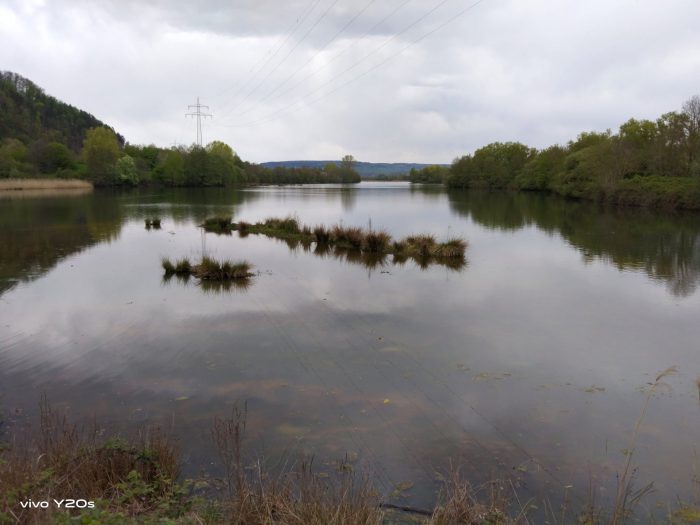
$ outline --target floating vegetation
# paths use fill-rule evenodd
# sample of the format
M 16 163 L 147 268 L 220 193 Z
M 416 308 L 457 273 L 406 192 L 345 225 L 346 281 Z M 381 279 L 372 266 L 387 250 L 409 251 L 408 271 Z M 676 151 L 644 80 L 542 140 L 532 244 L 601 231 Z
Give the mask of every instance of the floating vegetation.
M 230 234 L 232 227 L 232 220 L 231 216 L 220 215 L 212 217 L 206 219 L 202 226 L 207 232 Z
M 166 258 L 162 259 L 161 264 L 166 277 L 173 276 L 193 276 L 205 281 L 221 282 L 246 280 L 254 275 L 251 271 L 252 265 L 245 261 L 237 262 L 227 261 L 229 260 L 218 261 L 208 256 L 204 256 L 199 263 L 195 265 L 185 258 L 179 260 L 174 263 L 171 260 Z
M 143 221 L 145 222 L 145 227 L 147 230 L 154 229 L 161 229 L 161 219 L 159 218 L 147 218 Z
M 291 216 L 284 218 L 268 218 L 261 222 L 253 224 L 246 222 L 232 222 L 230 217 L 213 217 L 206 220 L 202 226 L 208 232 L 227 233 L 238 231 L 240 235 L 259 234 L 284 241 L 292 250 L 300 246 L 306 251 L 311 251 L 311 246 L 315 243 L 314 255 L 331 256 L 372 267 L 384 265 L 391 255 L 393 264 L 403 264 L 409 259 L 413 260 L 422 268 L 426 268 L 432 264 L 438 264 L 457 270 L 466 266 L 465 252 L 468 245 L 464 239 L 452 238 L 440 243 L 432 234 L 414 235 L 396 241 L 384 230 L 367 230 L 357 227 L 335 225 L 330 228 L 320 225 L 313 227 L 300 224 L 297 218 Z

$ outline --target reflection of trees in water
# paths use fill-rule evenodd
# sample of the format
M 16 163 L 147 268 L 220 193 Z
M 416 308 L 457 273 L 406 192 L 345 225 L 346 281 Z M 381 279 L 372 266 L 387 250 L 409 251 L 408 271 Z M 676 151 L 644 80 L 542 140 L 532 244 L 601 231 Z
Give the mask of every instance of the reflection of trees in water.
M 19 282 L 33 280 L 48 271 L 64 258 L 100 242 L 110 242 L 119 236 L 121 223 L 119 203 L 114 199 L 93 195 L 62 197 L 3 199 L 0 209 L 0 247 L 0 295 Z
M 654 279 L 666 282 L 671 293 L 681 297 L 691 295 L 700 283 L 700 221 L 695 213 L 666 213 L 640 209 L 606 207 L 588 202 L 573 201 L 542 194 L 462 191 L 449 193 L 450 208 L 454 211 L 489 229 L 513 231 L 532 225 L 549 233 L 556 233 L 581 252 L 585 261 L 602 260 L 614 265 L 619 269 L 641 269 Z
M 224 188 L 179 188 L 164 190 L 139 189 L 134 191 L 120 190 L 99 190 L 85 195 L 74 195 L 56 194 L 50 197 L 24 198 L 24 193 L 17 193 L 16 197 L 2 199 L 0 207 L 0 247 L 0 295 L 20 282 L 32 280 L 46 273 L 64 258 L 101 242 L 110 242 L 118 237 L 123 224 L 130 220 L 142 220 L 163 214 L 170 220 L 200 222 L 218 210 L 225 210 L 232 214 L 237 205 L 260 197 L 254 193 Z

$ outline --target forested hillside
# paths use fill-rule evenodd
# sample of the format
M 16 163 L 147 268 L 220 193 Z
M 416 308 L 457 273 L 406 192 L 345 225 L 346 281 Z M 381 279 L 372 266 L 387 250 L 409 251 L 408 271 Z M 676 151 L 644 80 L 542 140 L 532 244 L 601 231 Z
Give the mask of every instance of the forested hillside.
M 76 153 L 80 150 L 87 130 L 93 127 L 106 125 L 91 114 L 63 102 L 45 93 L 42 88 L 18 74 L 4 71 L 0 73 L 0 140 L 14 138 L 28 145 L 40 140 L 48 142 L 60 142 Z M 118 136 L 123 145 L 123 137 Z

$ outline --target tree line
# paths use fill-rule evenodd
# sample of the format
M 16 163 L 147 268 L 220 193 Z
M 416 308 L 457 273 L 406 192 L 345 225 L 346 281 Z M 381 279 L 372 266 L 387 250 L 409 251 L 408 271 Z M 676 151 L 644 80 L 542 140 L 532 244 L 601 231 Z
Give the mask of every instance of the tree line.
M 152 145 L 135 145 L 126 143 L 123 137 L 92 115 L 48 95 L 33 82 L 15 73 L 0 71 L 0 178 L 27 178 L 31 177 L 78 178 L 90 181 L 99 186 L 131 186 L 149 184 L 172 186 L 222 186 L 236 184 L 354 183 L 360 181 L 353 156 L 347 155 L 339 162 L 312 168 L 268 168 L 241 160 L 231 147 L 220 141 L 213 141 L 204 147 L 196 145 L 162 148 Z
M 700 209 L 700 96 L 694 96 L 683 104 L 682 110 L 666 113 L 655 121 L 631 119 L 620 126 L 618 132 L 585 132 L 565 145 L 556 145 L 538 150 L 517 142 L 497 142 L 478 149 L 473 153 L 455 159 L 449 168 L 433 166 L 411 173 L 411 182 L 441 182 L 452 188 L 478 188 L 552 192 L 563 196 L 607 202 L 623 205 L 648 206 L 691 209 Z

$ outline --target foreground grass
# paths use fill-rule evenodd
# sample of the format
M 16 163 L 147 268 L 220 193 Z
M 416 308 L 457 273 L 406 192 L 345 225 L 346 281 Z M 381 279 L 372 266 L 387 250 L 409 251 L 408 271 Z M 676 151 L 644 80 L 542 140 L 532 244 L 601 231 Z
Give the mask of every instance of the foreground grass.
M 230 418 L 212 420 L 211 435 L 219 453 L 224 475 L 219 493 L 201 493 L 192 479 L 178 482 L 179 458 L 177 447 L 157 431 L 148 431 L 134 440 L 100 437 L 98 429 L 80 430 L 54 411 L 43 401 L 39 437 L 31 442 L 16 441 L 0 450 L 0 523 L 19 525 L 57 524 L 116 525 L 156 524 L 259 525 L 376 525 L 392 523 L 461 524 L 516 524 L 493 500 L 488 503 L 479 502 L 469 485 L 456 478 L 446 484 L 439 503 L 432 516 L 410 515 L 383 505 L 369 478 L 355 473 L 342 463 L 335 476 L 315 472 L 312 461 L 303 461 L 293 468 L 276 475 L 266 471 L 259 460 L 252 466 L 244 462 L 245 410 L 234 409 Z M 53 501 L 83 497 L 91 508 L 61 509 Z M 51 502 L 48 508 L 23 508 L 21 502 Z
M 411 258 L 423 268 L 433 264 L 439 264 L 458 269 L 464 266 L 467 243 L 464 239 L 454 238 L 439 243 L 433 235 L 412 235 L 400 240 L 395 240 L 384 230 L 365 230 L 361 228 L 336 225 L 330 228 L 321 225 L 314 227 L 303 225 L 294 217 L 278 218 L 269 218 L 262 222 L 253 224 L 242 221 L 234 223 L 229 216 L 210 217 L 201 225 L 206 231 L 229 235 L 233 231 L 238 231 L 240 235 L 259 234 L 285 241 L 292 247 L 299 245 L 309 249 L 314 242 L 316 246 L 314 253 L 324 255 L 332 250 L 337 254 L 344 254 L 351 262 L 381 262 L 385 256 L 393 256 L 394 262 L 401 263 Z M 362 257 L 353 256 L 352 253 Z
M 633 461 L 638 436 L 652 395 L 675 370 L 671 368 L 659 374 L 650 388 L 630 440 L 630 445 L 621 471 L 617 473 L 618 490 L 609 508 L 595 507 L 593 499 L 581 510 L 566 504 L 556 511 L 551 506 L 544 516 L 530 517 L 531 501 L 523 501 L 508 480 L 495 480 L 476 490 L 455 470 L 445 478 L 434 509 L 423 512 L 412 512 L 383 503 L 370 478 L 354 472 L 347 463 L 339 462 L 335 475 L 316 472 L 311 461 L 302 461 L 278 474 L 269 471 L 262 460 L 252 461 L 245 454 L 247 412 L 245 408 L 235 407 L 229 418 L 214 418 L 211 427 L 211 438 L 218 452 L 223 474 L 218 491 L 203 491 L 194 480 L 179 481 L 180 458 L 177 446 L 157 430 L 147 431 L 129 441 L 118 436 L 106 437 L 96 428 L 81 431 L 42 400 L 39 433 L 34 440 L 12 439 L 0 448 L 0 524 L 25 525 L 53 524 L 116 525 L 156 524 L 185 525 L 368 525 L 421 523 L 425 525 L 515 525 L 535 523 L 600 525 L 617 525 L 645 521 L 638 511 L 649 486 L 633 490 L 634 472 Z M 700 508 L 677 502 L 672 504 L 666 520 L 660 521 L 649 515 L 647 521 L 655 523 L 690 524 L 700 521 Z M 61 509 L 52 503 L 67 498 L 85 498 L 94 508 Z M 28 509 L 21 504 L 30 500 L 52 502 L 46 509 Z

